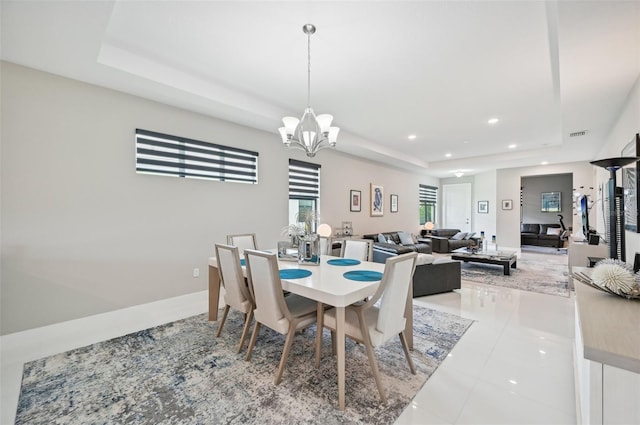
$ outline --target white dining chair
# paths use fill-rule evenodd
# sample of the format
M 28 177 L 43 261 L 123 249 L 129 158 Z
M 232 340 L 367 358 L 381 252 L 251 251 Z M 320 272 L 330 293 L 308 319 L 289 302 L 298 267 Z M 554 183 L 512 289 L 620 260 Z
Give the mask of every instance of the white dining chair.
M 321 236 L 319 237 L 320 249 L 320 254 L 323 255 L 332 255 L 332 245 L 331 238 L 329 237 L 325 237 Z
M 225 289 L 224 294 L 224 298 L 225 306 L 222 318 L 219 323 L 216 337 L 220 336 L 229 311 L 232 308 L 244 314 L 245 318 L 244 326 L 238 347 L 238 353 L 240 353 L 249 330 L 253 316 L 254 306 L 254 302 L 244 278 L 241 266 L 239 254 L 239 248 L 230 245 L 216 244 L 215 249 L 218 270 L 220 281 Z
M 255 233 L 249 233 L 245 234 L 241 234 L 227 235 L 227 245 L 237 246 L 239 249 L 239 253 L 240 257 L 243 257 L 245 249 L 257 249 L 257 244 L 256 237 Z
M 316 323 L 317 315 L 317 302 L 295 294 L 283 295 L 282 284 L 279 273 L 276 254 L 246 249 L 245 254 L 247 275 L 250 289 L 255 302 L 255 324 L 245 360 L 249 360 L 262 324 L 286 336 L 285 343 L 276 375 L 274 379 L 274 384 L 279 385 L 293 340 L 295 332 Z
M 399 337 L 412 374 L 416 374 L 415 366 L 411 357 L 404 332 L 406 322 L 405 309 L 416 264 L 417 253 L 413 252 L 386 259 L 384 275 L 375 294 L 367 301 L 348 306 L 345 310 L 345 336 L 364 344 L 382 402 L 386 404 L 387 398 L 384 391 L 373 349 L 384 344 L 396 335 Z M 326 327 L 331 330 L 332 346 L 335 355 L 336 310 L 331 308 L 318 317 L 318 328 Z M 319 365 L 322 339 L 322 332 L 318 331 L 316 337 L 316 365 Z M 375 305 L 379 300 L 379 305 Z
M 340 256 L 344 258 L 348 258 L 355 259 L 363 261 L 372 261 L 373 257 L 373 241 L 368 239 L 355 240 L 349 239 L 345 239 L 342 243 L 341 252 Z

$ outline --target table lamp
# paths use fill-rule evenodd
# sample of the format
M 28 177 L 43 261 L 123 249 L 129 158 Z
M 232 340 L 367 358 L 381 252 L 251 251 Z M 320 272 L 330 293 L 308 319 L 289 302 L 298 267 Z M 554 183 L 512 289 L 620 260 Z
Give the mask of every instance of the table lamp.
M 431 232 L 434 228 L 434 224 L 431 222 L 429 221 L 424 224 L 424 227 L 428 234 L 431 234 Z
M 325 223 L 319 225 L 317 231 L 318 235 L 322 237 L 330 237 L 332 233 L 332 229 L 330 225 L 329 225 Z

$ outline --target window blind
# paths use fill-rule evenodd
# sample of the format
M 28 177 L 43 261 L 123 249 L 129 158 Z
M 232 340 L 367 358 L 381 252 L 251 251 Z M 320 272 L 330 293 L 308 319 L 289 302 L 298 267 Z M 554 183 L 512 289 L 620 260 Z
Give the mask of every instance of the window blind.
M 175 136 L 140 129 L 136 129 L 136 172 L 140 173 L 170 175 L 180 177 L 206 179 L 220 181 L 227 181 L 257 184 L 258 178 L 258 153 L 251 151 Z
M 435 204 L 437 201 L 437 187 L 420 184 L 419 187 L 419 203 L 431 203 Z
M 320 165 L 292 159 L 289 159 L 289 199 L 318 199 L 320 196 Z

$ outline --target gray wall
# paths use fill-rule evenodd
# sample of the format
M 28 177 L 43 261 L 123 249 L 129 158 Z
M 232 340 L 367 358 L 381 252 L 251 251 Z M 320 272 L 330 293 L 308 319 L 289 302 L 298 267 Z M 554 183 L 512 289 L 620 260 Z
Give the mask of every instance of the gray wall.
M 522 223 L 544 223 L 559 224 L 558 214 L 562 214 L 566 227 L 571 226 L 573 211 L 573 179 L 572 174 L 555 174 L 553 175 L 529 176 L 521 177 L 521 183 L 523 190 Z M 542 212 L 541 209 L 542 204 L 540 195 L 544 192 L 561 192 L 561 212 Z
M 288 198 L 288 158 L 306 159 L 302 153 L 283 149 L 276 131 L 267 133 L 110 90 L 3 62 L 1 71 L 1 244 L 0 333 L 4 334 L 207 289 L 207 258 L 212 255 L 215 242 L 224 242 L 226 233 L 256 232 L 260 247 L 274 247 L 283 226 L 287 224 Z M 321 219 L 336 228 L 344 220 L 352 221 L 356 234 L 394 230 L 418 231 L 418 184 L 439 185 L 436 178 L 409 173 L 332 151 L 324 151 L 311 161 L 322 164 Z M 250 185 L 135 174 L 134 128 L 145 129 L 259 151 L 259 185 Z M 399 212 L 374 218 L 368 217 L 369 183 L 384 185 L 386 202 L 390 194 L 399 194 Z M 361 213 L 349 212 L 349 189 L 362 190 L 363 208 Z M 192 278 L 192 269 L 200 268 L 200 278 Z

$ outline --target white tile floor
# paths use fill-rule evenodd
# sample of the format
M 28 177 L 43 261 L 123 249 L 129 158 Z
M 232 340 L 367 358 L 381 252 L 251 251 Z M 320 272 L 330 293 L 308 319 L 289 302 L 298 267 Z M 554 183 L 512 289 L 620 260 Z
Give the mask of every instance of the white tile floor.
M 573 298 L 557 297 L 463 281 L 462 289 L 455 292 L 419 298 L 414 301 L 435 309 L 477 320 L 467 332 L 398 420 L 397 424 L 576 424 L 573 365 L 573 331 L 574 309 Z M 24 362 L 203 312 L 207 310 L 206 291 L 185 296 L 0 337 L 1 373 L 1 401 L 0 424 L 14 423 L 17 401 Z M 547 260 L 566 263 L 566 256 L 549 255 Z M 523 253 L 525 257 L 540 254 Z

